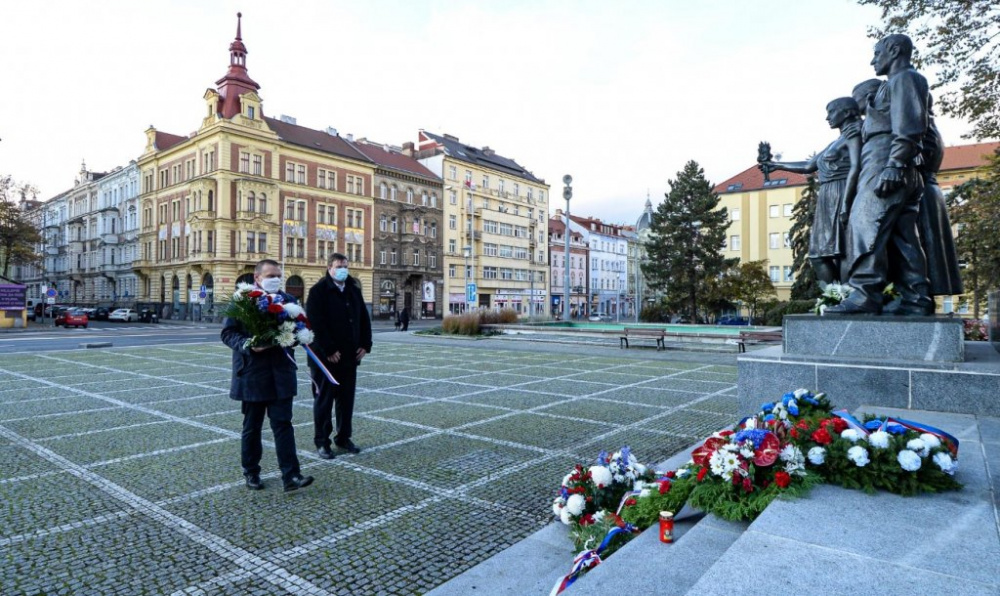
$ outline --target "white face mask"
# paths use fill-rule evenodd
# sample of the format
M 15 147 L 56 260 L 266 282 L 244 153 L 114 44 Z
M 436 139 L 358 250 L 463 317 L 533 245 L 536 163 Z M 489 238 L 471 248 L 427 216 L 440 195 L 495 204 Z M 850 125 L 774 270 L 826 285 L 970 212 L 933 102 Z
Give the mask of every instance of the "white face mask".
M 281 290 L 282 284 L 282 279 L 278 277 L 274 277 L 272 278 L 268 278 L 262 279 L 259 283 L 260 287 L 267 293 L 275 293 Z

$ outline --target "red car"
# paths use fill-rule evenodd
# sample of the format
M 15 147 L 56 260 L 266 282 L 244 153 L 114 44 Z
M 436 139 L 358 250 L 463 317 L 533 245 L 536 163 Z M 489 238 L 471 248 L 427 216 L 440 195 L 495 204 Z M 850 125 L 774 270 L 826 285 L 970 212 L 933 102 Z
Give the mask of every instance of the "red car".
M 87 328 L 89 320 L 86 314 L 79 310 L 73 310 L 72 309 L 62 311 L 58 314 L 55 320 L 55 326 L 63 326 L 68 328 L 69 326 Z

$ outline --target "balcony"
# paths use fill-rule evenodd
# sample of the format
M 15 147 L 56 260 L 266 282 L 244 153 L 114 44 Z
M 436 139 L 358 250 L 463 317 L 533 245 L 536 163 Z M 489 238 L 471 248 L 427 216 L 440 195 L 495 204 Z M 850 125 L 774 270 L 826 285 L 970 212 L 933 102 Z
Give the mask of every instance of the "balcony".
M 274 214 L 270 213 L 263 213 L 256 211 L 236 211 L 236 220 L 243 220 L 247 221 L 255 219 L 259 219 L 268 222 L 274 221 Z
M 117 234 L 102 234 L 101 239 L 102 243 L 106 245 L 116 245 L 120 243 L 120 236 Z
M 84 242 L 81 240 L 76 240 L 68 242 L 68 252 L 79 253 L 84 251 Z
M 59 248 L 55 246 L 47 246 L 45 249 L 45 254 L 49 256 L 57 256 L 61 253 L 59 253 Z

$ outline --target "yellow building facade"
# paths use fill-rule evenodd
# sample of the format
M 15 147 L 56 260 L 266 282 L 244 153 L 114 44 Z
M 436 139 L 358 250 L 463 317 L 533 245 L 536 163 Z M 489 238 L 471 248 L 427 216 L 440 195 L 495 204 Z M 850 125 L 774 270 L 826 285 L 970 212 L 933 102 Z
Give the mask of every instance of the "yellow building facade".
M 478 148 L 460 143 L 456 137 L 420 131 L 416 156 L 421 163 L 443 179 L 443 211 L 445 222 L 443 233 L 444 284 L 449 314 L 457 314 L 469 308 L 510 308 L 525 316 L 538 316 L 546 313 L 549 296 L 547 230 L 549 195 L 549 185 L 512 160 L 498 155 L 487 147 Z M 470 302 L 466 290 L 469 283 L 475 284 L 476 291 Z
M 215 305 L 230 294 L 238 280 L 247 280 L 256 262 L 267 257 L 284 263 L 287 291 L 301 298 L 325 274 L 327 257 L 334 252 L 345 253 L 351 261 L 351 273 L 362 283 L 364 295 L 370 295 L 372 277 L 373 163 L 333 130 L 319 131 L 297 126 L 292 118 L 272 119 L 264 116 L 257 84 L 246 74 L 245 50 L 239 32 L 230 48 L 231 62 L 228 73 L 204 94 L 206 114 L 196 132 L 187 138 L 148 128 L 146 148 L 137 162 L 141 176 L 139 254 L 135 266 L 139 279 L 139 302 L 160 303 L 175 317 L 217 316 Z

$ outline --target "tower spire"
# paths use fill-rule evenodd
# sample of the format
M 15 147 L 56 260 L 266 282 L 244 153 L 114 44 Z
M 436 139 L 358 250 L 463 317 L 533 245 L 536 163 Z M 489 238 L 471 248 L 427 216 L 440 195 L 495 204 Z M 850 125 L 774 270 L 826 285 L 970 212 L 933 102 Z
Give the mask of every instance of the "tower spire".
M 261 87 L 249 77 L 246 66 L 247 49 L 242 40 L 242 33 L 241 26 L 242 12 L 237 12 L 238 19 L 236 37 L 229 46 L 230 58 L 230 64 L 226 75 L 216 82 L 218 92 L 221 97 L 219 104 L 219 111 L 223 118 L 229 119 L 241 112 L 240 96 L 248 92 L 257 92 Z
M 241 41 L 242 41 L 241 32 L 241 19 L 242 15 L 240 11 L 237 14 L 238 19 L 238 23 L 236 36 L 236 40 Z

